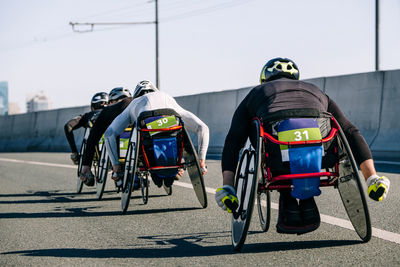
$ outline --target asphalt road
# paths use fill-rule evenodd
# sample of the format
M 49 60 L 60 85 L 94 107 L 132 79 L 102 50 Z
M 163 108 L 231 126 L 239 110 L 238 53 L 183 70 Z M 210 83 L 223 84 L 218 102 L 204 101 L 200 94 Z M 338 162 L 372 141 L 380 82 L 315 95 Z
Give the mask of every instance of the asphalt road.
M 275 230 L 277 210 L 273 208 L 270 230 L 263 234 L 259 225 L 257 211 L 254 212 L 248 237 L 241 253 L 235 253 L 232 248 L 230 235 L 231 217 L 216 206 L 214 199 L 215 189 L 221 185 L 220 162 L 215 160 L 208 161 L 209 173 L 205 176 L 209 203 L 206 209 L 201 208 L 192 189 L 187 187 L 190 183 L 187 176 L 173 186 L 173 195 L 167 196 L 163 190 L 151 183 L 149 203 L 143 206 L 139 192 L 134 192 L 127 214 L 121 215 L 120 198 L 109 179 L 103 201 L 96 200 L 94 188 L 85 187 L 82 194 L 75 194 L 76 168 L 70 162 L 68 153 L 0 153 L 0 266 L 70 266 L 74 265 L 101 266 L 131 265 L 184 266 L 190 265 L 203 266 L 263 266 L 267 265 L 282 266 L 309 266 L 313 265 L 334 266 L 400 266 L 400 221 L 398 208 L 400 204 L 400 174 L 383 173 L 391 179 L 391 190 L 386 200 L 381 203 L 368 200 L 374 235 L 369 243 L 361 243 L 355 231 L 345 228 L 348 220 L 337 191 L 332 188 L 323 188 L 323 193 L 317 200 L 323 222 L 318 230 L 301 236 L 277 234 Z M 272 193 L 273 203 L 277 203 L 277 193 Z

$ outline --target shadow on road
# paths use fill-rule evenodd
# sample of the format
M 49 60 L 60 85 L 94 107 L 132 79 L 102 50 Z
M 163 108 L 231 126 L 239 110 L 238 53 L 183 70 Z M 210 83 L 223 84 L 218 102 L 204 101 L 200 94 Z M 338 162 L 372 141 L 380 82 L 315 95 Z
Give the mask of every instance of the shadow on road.
M 34 197 L 37 199 L 13 200 L 0 200 L 0 204 L 27 204 L 50 203 L 60 203 L 83 202 L 95 202 L 99 201 L 95 196 L 92 198 L 80 198 L 80 196 L 85 195 L 95 195 L 96 192 L 90 192 L 77 194 L 75 193 L 64 193 L 57 191 L 39 191 L 35 192 L 20 194 L 0 194 L 0 198 L 27 197 Z M 103 197 L 101 201 L 120 200 L 120 195 L 116 195 L 116 191 L 105 191 Z M 150 194 L 149 197 L 150 198 L 166 197 L 168 195 L 154 195 Z M 141 196 L 133 196 L 132 199 L 141 199 Z M 36 197 L 44 197 L 40 199 Z M 111 195 L 113 197 L 107 197 Z
M 216 243 L 210 239 L 225 237 L 229 237 L 230 232 L 216 232 L 212 233 L 197 233 L 188 235 L 143 236 L 138 239 L 146 241 L 145 244 L 138 244 L 131 248 L 94 249 L 78 248 L 39 249 L 37 250 L 27 250 L 7 252 L 2 253 L 3 255 L 18 254 L 25 256 L 46 257 L 95 258 L 155 258 L 188 257 L 213 256 L 234 254 L 232 245 L 212 245 Z M 363 242 L 356 240 L 312 240 L 308 241 L 278 242 L 251 244 L 245 244 L 241 253 L 246 254 L 263 253 L 292 250 L 301 250 L 315 248 L 338 247 L 359 244 Z
M 121 211 L 105 211 L 101 212 L 97 211 L 91 211 L 94 209 L 103 208 L 99 206 L 93 206 L 95 207 L 73 208 L 56 208 L 54 212 L 30 213 L 23 213 L 25 212 L 17 213 L 0 213 L 0 219 L 13 219 L 36 218 L 58 218 L 83 217 L 118 216 L 125 216 L 132 215 L 151 214 L 160 213 L 177 212 L 186 211 L 202 209 L 198 207 L 172 208 L 157 209 L 141 210 L 137 210 L 129 211 L 124 215 L 122 215 Z

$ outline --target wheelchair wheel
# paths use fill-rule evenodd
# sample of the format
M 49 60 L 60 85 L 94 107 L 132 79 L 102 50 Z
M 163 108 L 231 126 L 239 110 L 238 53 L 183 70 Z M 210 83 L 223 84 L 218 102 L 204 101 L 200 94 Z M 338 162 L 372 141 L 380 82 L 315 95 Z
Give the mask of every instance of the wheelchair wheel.
M 190 136 L 185 128 L 183 128 L 184 140 L 185 144 L 184 145 L 183 156 L 185 164 L 186 170 L 188 174 L 194 190 L 197 198 L 202 207 L 202 208 L 206 208 L 208 204 L 207 195 L 206 191 L 205 186 L 204 178 L 201 171 L 196 151 L 190 138 Z M 171 191 L 169 195 L 173 192 Z
M 101 152 L 100 158 L 98 162 L 98 166 L 96 176 L 95 174 L 96 180 L 96 196 L 98 200 L 101 200 L 105 189 L 106 182 L 108 171 L 109 159 L 106 151 L 106 147 L 107 146 L 103 145 Z
M 258 184 L 257 195 L 257 202 L 258 212 L 261 228 L 263 232 L 267 232 L 269 228 L 270 225 L 271 207 L 270 192 L 267 190 L 260 191 L 260 184 Z
M 257 183 L 257 177 L 260 173 L 261 144 L 262 140 L 259 133 L 260 125 L 258 121 L 255 121 L 256 138 L 255 150 L 244 149 L 244 150 L 236 172 L 235 183 L 235 188 L 239 201 L 239 205 L 232 215 L 232 245 L 236 251 L 240 251 L 245 241 L 250 223 L 253 210 Z
M 339 169 L 338 190 L 348 216 L 356 232 L 363 242 L 367 242 L 371 239 L 372 231 L 368 207 L 358 170 L 349 145 L 344 134 L 340 128 L 339 135 L 340 136 L 339 143 L 339 149 L 340 153 L 339 158 Z
M 77 194 L 80 194 L 82 190 L 83 186 L 83 182 L 80 178 L 80 173 L 82 169 L 82 165 L 83 155 L 86 149 L 86 144 L 87 140 L 88 139 L 84 138 L 82 142 L 82 143 L 79 156 L 79 162 L 77 172 L 77 190 Z M 87 129 L 85 132 L 85 136 L 86 136 L 86 133 Z
M 172 185 L 168 187 L 163 184 L 163 187 L 167 194 L 168 195 L 172 195 Z
M 121 203 L 122 213 L 125 214 L 128 208 L 132 192 L 134 180 L 134 177 L 136 173 L 138 155 L 139 151 L 139 137 L 137 132 L 135 128 L 133 128 L 130 140 L 127 151 L 125 162 L 125 166 L 121 198 Z
M 147 204 L 148 200 L 149 189 L 149 185 L 148 172 L 140 177 L 140 184 L 142 196 L 143 203 L 146 204 Z

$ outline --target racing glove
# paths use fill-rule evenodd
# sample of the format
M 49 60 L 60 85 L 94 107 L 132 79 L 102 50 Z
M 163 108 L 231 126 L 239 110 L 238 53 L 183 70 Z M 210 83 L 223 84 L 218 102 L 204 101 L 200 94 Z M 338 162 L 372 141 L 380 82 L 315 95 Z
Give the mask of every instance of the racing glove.
M 376 201 L 381 201 L 386 198 L 386 196 L 389 190 L 390 185 L 390 181 L 387 177 L 383 176 L 380 177 L 375 174 L 376 175 L 372 175 L 367 179 L 366 183 L 368 187 L 367 191 L 370 198 Z
M 70 157 L 72 161 L 75 165 L 79 165 L 79 163 L 80 155 L 77 153 L 71 153 Z
M 218 205 L 220 207 L 224 210 L 227 210 L 230 214 L 234 210 L 236 210 L 239 205 L 239 203 L 235 190 L 232 186 L 226 185 L 225 185 L 221 188 L 217 188 L 215 198 Z

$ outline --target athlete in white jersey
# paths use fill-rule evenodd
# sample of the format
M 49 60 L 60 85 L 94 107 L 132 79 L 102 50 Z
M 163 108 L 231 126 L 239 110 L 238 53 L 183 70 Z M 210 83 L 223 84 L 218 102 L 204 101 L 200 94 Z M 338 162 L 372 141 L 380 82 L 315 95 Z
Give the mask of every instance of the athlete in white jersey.
M 204 175 L 207 172 L 205 160 L 209 142 L 209 130 L 208 126 L 192 113 L 180 107 L 173 97 L 157 89 L 150 81 L 145 80 L 138 83 L 134 93 L 134 99 L 124 111 L 118 116 L 114 120 L 105 133 L 105 142 L 109 156 L 113 166 L 113 179 L 117 181 L 121 179 L 123 175 L 119 165 L 119 159 L 117 147 L 116 137 L 120 135 L 129 124 L 134 124 L 141 113 L 145 111 L 167 108 L 175 110 L 181 117 L 187 130 L 197 133 L 198 137 L 198 154 L 200 167 Z

